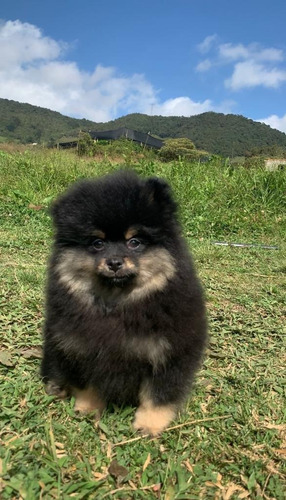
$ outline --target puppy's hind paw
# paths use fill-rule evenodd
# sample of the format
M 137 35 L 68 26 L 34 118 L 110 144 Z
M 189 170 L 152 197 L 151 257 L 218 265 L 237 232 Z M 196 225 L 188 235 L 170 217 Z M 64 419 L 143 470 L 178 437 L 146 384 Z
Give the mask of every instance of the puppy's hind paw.
M 64 399 L 68 397 L 68 392 L 66 388 L 57 384 L 57 382 L 50 380 L 45 385 L 45 390 L 48 395 L 56 396 L 56 397 L 60 399 Z

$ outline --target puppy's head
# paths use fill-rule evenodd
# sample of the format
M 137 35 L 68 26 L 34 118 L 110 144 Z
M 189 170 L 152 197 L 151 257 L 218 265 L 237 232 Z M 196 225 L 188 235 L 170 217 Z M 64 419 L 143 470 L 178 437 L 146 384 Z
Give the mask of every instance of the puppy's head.
M 52 207 L 52 214 L 55 226 L 55 245 L 62 256 L 60 259 L 62 276 L 67 270 L 63 265 L 69 263 L 69 281 L 78 282 L 89 279 L 89 288 L 96 287 L 100 292 L 112 289 L 119 289 L 130 292 L 136 289 L 148 289 L 148 282 L 156 280 L 158 289 L 163 283 L 163 276 L 169 276 L 174 270 L 174 260 L 171 254 L 177 225 L 175 213 L 176 205 L 172 198 L 168 184 L 164 181 L 154 178 L 143 180 L 132 172 L 125 171 L 94 180 L 79 182 L 57 200 Z M 74 279 L 70 279 L 72 273 Z

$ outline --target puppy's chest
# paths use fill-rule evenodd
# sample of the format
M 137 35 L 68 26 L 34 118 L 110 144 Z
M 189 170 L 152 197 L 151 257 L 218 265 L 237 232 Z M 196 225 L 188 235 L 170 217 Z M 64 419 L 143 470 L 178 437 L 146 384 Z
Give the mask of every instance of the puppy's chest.
M 127 360 L 138 360 L 149 363 L 156 368 L 165 363 L 171 351 L 171 345 L 165 336 L 159 332 L 158 321 L 151 314 L 149 318 L 140 310 L 136 312 L 136 307 L 133 308 L 133 314 L 130 316 L 130 311 L 117 309 L 112 307 L 109 310 L 105 303 L 105 319 L 102 318 L 102 324 L 111 322 L 111 326 L 114 318 L 113 331 L 114 334 L 106 340 L 102 338 L 103 344 L 103 351 L 110 352 L 111 356 L 117 352 L 119 356 Z
M 120 324 L 122 325 L 118 325 L 118 330 L 114 328 L 112 335 L 105 338 L 101 337 L 101 341 L 98 346 L 101 353 L 111 360 L 114 359 L 123 360 L 127 363 L 132 362 L 141 362 L 151 364 L 154 370 L 165 364 L 171 352 L 171 345 L 167 338 L 160 332 L 154 332 L 150 329 L 146 328 L 138 327 L 138 324 L 134 325 L 130 325 L 126 329 L 126 325 Z M 95 350 L 97 347 L 95 344 Z
M 128 364 L 145 363 L 150 364 L 155 371 L 166 364 L 172 350 L 169 341 L 163 336 L 149 334 L 143 335 L 137 332 L 136 333 L 117 331 L 115 327 L 112 331 L 112 335 L 102 335 L 102 331 L 99 335 L 96 327 L 94 331 L 90 331 L 88 337 L 82 336 L 79 333 L 74 331 L 70 336 L 58 339 L 58 345 L 65 353 L 68 357 L 77 358 L 79 362 L 85 363 L 85 359 L 93 359 L 93 364 L 103 366 Z
M 162 336 L 153 336 L 149 335 L 143 336 L 133 335 L 131 336 L 126 336 L 121 342 L 121 346 L 122 352 L 126 358 L 135 359 L 150 363 L 155 369 L 165 364 L 170 353 L 171 347 L 167 339 Z

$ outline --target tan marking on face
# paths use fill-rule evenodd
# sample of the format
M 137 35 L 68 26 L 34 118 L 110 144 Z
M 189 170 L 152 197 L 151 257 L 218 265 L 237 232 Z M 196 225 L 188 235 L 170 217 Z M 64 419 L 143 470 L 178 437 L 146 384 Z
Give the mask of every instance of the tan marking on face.
M 97 266 L 93 256 L 82 250 L 67 249 L 69 250 L 63 250 L 55 267 L 57 273 L 59 278 L 59 282 L 64 285 L 68 292 L 77 296 L 83 307 L 92 307 L 94 304 L 94 298 L 99 297 L 107 303 L 117 301 L 119 304 L 122 298 L 128 293 L 125 290 L 117 287 L 110 289 L 103 286 L 99 281 L 97 275 L 98 271 L 105 272 L 109 270 L 103 258 Z
M 148 389 L 148 385 L 143 384 L 141 393 L 140 394 L 140 405 L 135 414 L 135 418 L 133 424 L 134 430 L 139 430 L 145 434 L 156 436 L 160 434 L 163 430 L 167 428 L 170 422 L 175 418 L 177 410 L 175 405 L 170 404 L 166 405 L 155 405 L 150 397 Z
M 128 270 L 134 271 L 136 270 L 136 266 L 135 265 L 132 261 L 132 260 L 127 257 L 125 258 L 124 259 L 125 268 Z
M 70 250 L 64 250 L 61 255 L 55 268 L 59 278 L 60 283 L 64 285 L 70 293 L 83 297 L 84 301 L 90 302 L 92 298 L 93 277 L 95 273 L 95 266 L 93 257 L 82 251 L 69 249 Z
M 148 296 L 157 291 L 163 290 L 167 286 L 168 282 L 174 275 L 176 271 L 174 259 L 166 249 L 162 248 L 155 249 L 151 249 L 139 258 L 139 272 L 136 281 L 136 285 L 124 301 L 135 301 L 140 300 Z
M 126 240 L 128 240 L 137 235 L 138 234 L 138 230 L 136 228 L 130 227 L 126 232 L 124 235 Z
M 106 404 L 99 396 L 94 388 L 90 387 L 82 390 L 75 388 L 72 389 L 72 393 L 75 398 L 75 405 L 74 410 L 82 413 L 87 413 L 97 411 L 98 415 L 100 416 L 105 408 Z
M 109 268 L 108 267 L 105 259 L 102 259 L 97 266 L 97 270 L 101 272 L 105 272 L 109 270 Z
M 104 232 L 100 230 L 96 229 L 97 230 L 92 231 L 91 236 L 94 236 L 101 239 L 105 239 L 106 236 Z
M 141 338 L 135 337 L 125 340 L 124 345 L 124 349 L 126 353 L 136 357 L 139 359 L 147 360 L 152 366 L 155 373 L 158 367 L 164 365 L 167 359 L 169 351 L 172 349 L 169 343 L 165 337 L 155 338 L 150 336 Z
M 100 297 L 105 301 L 116 300 L 118 304 L 124 305 L 133 302 L 144 299 L 153 293 L 163 290 L 167 285 L 169 280 L 173 277 L 176 271 L 175 262 L 173 258 L 167 250 L 163 248 L 157 248 L 148 251 L 139 257 L 137 269 L 131 259 L 125 257 L 124 262 L 127 269 L 138 272 L 136 277 L 130 285 L 122 288 L 115 287 L 111 289 L 104 287 L 97 278 L 97 272 L 105 272 L 109 270 L 104 258 L 96 265 L 94 257 L 84 250 L 74 249 L 63 250 L 55 267 L 60 283 L 64 285 L 69 292 L 77 295 L 83 305 L 91 307 L 94 302 L 94 297 Z

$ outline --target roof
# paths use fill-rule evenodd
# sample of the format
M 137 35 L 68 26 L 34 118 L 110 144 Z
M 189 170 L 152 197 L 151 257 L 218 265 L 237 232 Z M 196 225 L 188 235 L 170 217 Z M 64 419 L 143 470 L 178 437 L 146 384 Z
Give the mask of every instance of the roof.
M 136 131 L 125 127 L 122 127 L 114 130 L 100 131 L 89 131 L 90 136 L 94 139 L 115 140 L 124 137 L 138 143 L 143 144 L 149 147 L 154 147 L 152 148 L 160 149 L 163 145 L 163 141 L 145 133 Z

